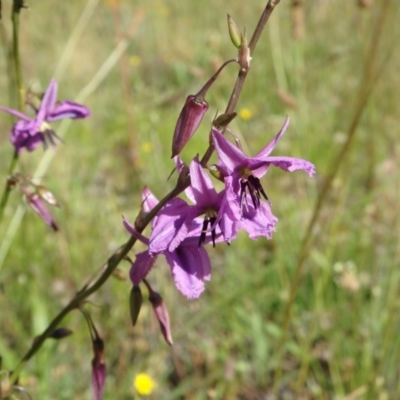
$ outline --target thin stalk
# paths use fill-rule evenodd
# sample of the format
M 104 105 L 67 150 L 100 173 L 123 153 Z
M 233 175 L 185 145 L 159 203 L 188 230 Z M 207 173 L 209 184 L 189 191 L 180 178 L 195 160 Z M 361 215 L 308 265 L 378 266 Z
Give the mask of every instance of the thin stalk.
M 119 264 L 128 254 L 137 240 L 135 237 L 131 236 L 129 240 L 112 255 L 108 260 L 104 271 L 92 285 L 79 291 L 66 307 L 63 308 L 60 312 L 50 323 L 44 332 L 35 339 L 31 347 L 9 377 L 10 384 L 14 384 L 18 379 L 19 374 L 26 364 L 38 351 L 46 340 L 58 326 L 65 316 L 71 311 L 79 307 L 83 304 L 85 299 L 98 290 L 107 281 Z M 138 229 L 141 233 L 145 228 L 164 205 L 168 201 L 180 194 L 185 189 L 182 187 L 176 187 L 161 200 L 148 215 L 144 218 L 142 227 Z
M 12 21 L 12 45 L 15 79 L 18 95 L 18 109 L 23 112 L 25 99 L 25 92 L 23 84 L 21 66 L 19 46 L 19 19 L 20 11 L 24 6 L 22 0 L 14 0 L 13 4 L 11 17 Z M 9 198 L 12 187 L 7 180 L 3 192 L 0 203 L 0 223 L 2 220 L 4 215 L 4 211 Z M 9 177 L 15 170 L 18 163 L 19 155 L 17 151 L 14 151 L 13 157 L 12 157 L 8 171 Z
M 253 34 L 249 43 L 248 47 L 250 51 L 250 55 L 253 56 L 255 49 L 262 32 L 264 29 L 267 22 L 275 7 L 281 0 L 269 0 L 261 16 Z M 245 82 L 249 69 L 240 68 L 237 79 L 226 108 L 225 114 L 233 113 L 235 109 Z M 208 163 L 214 151 L 214 147 L 211 142 L 203 157 L 201 160 L 201 165 L 204 166 Z
M 283 366 L 284 350 L 289 331 L 293 305 L 296 298 L 297 292 L 300 286 L 304 263 L 309 255 L 309 251 L 315 240 L 313 232 L 326 199 L 331 189 L 334 180 L 339 171 L 341 165 L 348 154 L 354 139 L 356 131 L 367 103 L 379 77 L 382 76 L 382 67 L 374 74 L 371 72 L 374 70 L 373 65 L 368 65 L 365 73 L 361 82 L 356 102 L 355 112 L 347 130 L 347 136 L 346 140 L 338 154 L 331 164 L 324 182 L 319 192 L 314 210 L 311 218 L 309 222 L 301 244 L 293 279 L 289 292 L 289 298 L 285 308 L 282 326 L 282 335 L 277 345 L 278 365 L 275 373 L 274 382 L 274 392 L 278 392 L 283 370 Z M 382 12 L 374 28 L 374 32 L 370 46 L 369 56 L 366 62 L 370 64 L 374 64 L 376 59 L 382 32 L 382 27 L 388 11 L 390 0 L 385 0 Z
M 60 312 L 50 323 L 44 332 L 37 337 L 28 351 L 13 371 L 9 378 L 10 384 L 14 384 L 17 380 L 20 373 L 26 364 L 39 350 L 45 341 L 68 313 L 81 305 L 85 299 L 102 287 L 117 267 L 121 261 L 125 258 L 136 242 L 136 238 L 132 237 L 112 255 L 108 260 L 104 271 L 94 283 L 90 286 L 78 291 L 74 298 Z M 190 184 L 190 178 L 187 176 L 182 183 L 178 178 L 178 183 L 176 187 L 161 200 L 141 222 L 141 226 L 136 229 L 141 233 L 165 204 L 168 201 L 174 198 L 184 191 Z M 249 47 L 253 52 L 263 29 L 276 4 L 278 4 L 280 0 L 269 0 L 252 37 Z M 238 78 L 228 103 L 227 112 L 233 111 L 235 107 L 246 77 L 247 73 L 243 75 L 240 71 Z M 209 151 L 210 146 L 203 158 L 204 159 Z

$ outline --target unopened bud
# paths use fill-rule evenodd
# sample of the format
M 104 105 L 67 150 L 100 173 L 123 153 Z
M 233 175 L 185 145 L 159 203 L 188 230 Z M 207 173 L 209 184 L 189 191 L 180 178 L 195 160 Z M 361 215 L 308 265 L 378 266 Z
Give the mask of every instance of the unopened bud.
M 59 340 L 71 335 L 73 332 L 73 331 L 67 328 L 65 328 L 61 327 L 56 329 L 47 337 L 52 338 L 58 340 Z
M 232 113 L 222 114 L 217 117 L 213 122 L 213 126 L 219 130 L 220 130 L 226 127 L 237 115 L 236 111 Z
M 142 304 L 142 299 L 143 301 L 141 290 L 139 286 L 138 285 L 134 285 L 131 290 L 130 293 L 130 297 L 129 301 L 130 305 L 130 314 L 133 326 L 135 326 Z
M 243 42 L 243 38 L 241 32 L 232 18 L 229 14 L 227 14 L 228 26 L 228 28 L 231 40 L 235 47 L 240 48 Z
M 208 109 L 208 103 L 200 96 L 189 95 L 187 99 L 178 119 L 174 134 L 172 145 L 172 158 L 179 154 L 198 128 L 205 113 Z
M 205 113 L 208 109 L 208 103 L 204 100 L 208 90 L 217 78 L 220 72 L 224 69 L 226 65 L 232 62 L 238 61 L 233 59 L 225 62 L 206 83 L 196 95 L 191 95 L 187 97 L 185 104 L 179 116 L 175 129 L 172 144 L 172 158 L 179 154 L 198 128 Z
M 173 343 L 170 324 L 169 315 L 167 308 L 162 298 L 158 293 L 151 290 L 149 298 L 156 316 L 159 322 L 160 328 L 166 342 L 170 345 L 174 344 Z
M 212 165 L 208 165 L 206 166 L 207 170 L 211 173 L 212 176 L 219 180 L 223 182 L 224 181 L 224 177 L 222 173 L 218 167 L 218 166 L 214 164 Z

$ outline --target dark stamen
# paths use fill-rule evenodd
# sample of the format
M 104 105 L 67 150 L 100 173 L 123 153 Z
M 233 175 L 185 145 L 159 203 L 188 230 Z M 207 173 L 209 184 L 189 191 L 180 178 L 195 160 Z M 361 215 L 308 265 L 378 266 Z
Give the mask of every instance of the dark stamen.
M 240 205 L 242 208 L 243 202 L 243 198 L 246 205 L 246 209 L 248 209 L 247 200 L 247 192 L 250 196 L 255 210 L 260 206 L 261 202 L 261 196 L 270 203 L 269 199 L 264 190 L 258 178 L 252 175 L 251 175 L 245 180 L 241 179 L 240 183 L 241 187 L 240 200 Z
M 205 242 L 206 234 L 207 229 L 209 222 L 208 218 L 205 218 L 203 222 L 203 224 L 201 234 L 199 238 L 198 247 L 199 249 L 204 242 Z

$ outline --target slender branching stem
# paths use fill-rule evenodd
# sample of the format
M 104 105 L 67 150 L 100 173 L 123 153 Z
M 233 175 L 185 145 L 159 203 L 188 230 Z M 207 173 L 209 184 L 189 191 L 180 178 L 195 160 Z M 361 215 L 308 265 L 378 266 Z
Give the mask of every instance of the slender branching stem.
M 13 57 L 14 75 L 18 96 L 18 110 L 23 111 L 25 99 L 25 95 L 22 77 L 20 57 L 19 46 L 19 20 L 20 10 L 24 7 L 23 0 L 14 0 L 13 4 L 11 17 L 12 21 L 12 43 Z M 0 202 L 0 223 L 3 217 L 5 208 L 9 198 L 10 192 L 12 188 L 7 179 L 5 184 L 3 193 Z M 11 175 L 15 170 L 18 163 L 19 155 L 17 151 L 14 151 L 13 157 L 12 157 L 8 171 L 8 175 Z
M 109 278 L 122 260 L 125 258 L 136 242 L 136 238 L 132 237 L 111 256 L 106 263 L 106 267 L 103 272 L 94 283 L 80 290 L 70 302 L 60 312 L 50 323 L 44 332 L 35 339 L 30 348 L 16 367 L 10 376 L 10 383 L 12 384 L 16 382 L 20 373 L 26 364 L 39 350 L 45 341 L 57 327 L 67 314 L 81 305 L 88 297 L 99 289 Z M 178 182 L 177 186 L 160 201 L 144 218 L 138 231 L 142 232 L 164 205 L 170 200 L 174 198 L 184 191 L 190 184 L 190 178 L 186 177 L 183 182 Z M 249 48 L 253 52 L 263 29 L 272 11 L 279 0 L 269 0 L 252 37 Z M 235 108 L 245 80 L 248 72 L 240 70 L 239 74 L 228 104 L 226 113 L 232 112 Z M 211 155 L 213 150 L 209 146 L 202 160 L 206 160 L 207 154 Z

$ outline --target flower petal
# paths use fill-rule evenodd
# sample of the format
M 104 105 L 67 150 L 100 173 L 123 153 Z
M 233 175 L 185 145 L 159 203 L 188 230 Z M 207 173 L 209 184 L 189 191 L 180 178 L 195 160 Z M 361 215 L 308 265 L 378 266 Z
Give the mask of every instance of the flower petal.
M 52 111 L 56 102 L 57 97 L 58 85 L 55 79 L 51 79 L 50 83 L 45 93 L 41 102 L 39 110 L 36 119 L 41 122 L 45 120 L 49 120 L 48 116 Z
M 247 208 L 243 206 L 243 215 L 241 220 L 239 224 L 241 229 L 243 229 L 248 232 L 250 238 L 255 240 L 258 236 L 263 236 L 271 240 L 272 234 L 275 230 L 275 225 L 278 220 L 272 213 L 271 208 L 267 202 L 263 201 L 260 203 L 259 207 L 255 210 L 251 200 L 250 196 L 247 196 Z
M 173 252 L 166 252 L 165 254 L 167 261 L 170 266 L 175 284 L 178 290 L 189 299 L 194 299 L 199 297 L 204 290 L 205 286 L 203 281 L 210 280 L 211 274 L 211 264 L 206 250 L 202 247 L 181 245 L 180 247 Z
M 170 201 L 161 209 L 153 223 L 151 237 L 150 235 L 149 250 L 151 254 L 158 254 L 164 252 L 168 247 L 184 223 L 187 215 L 191 206 L 190 206 L 183 200 L 179 198 L 175 198 Z
M 191 184 L 193 195 L 195 199 L 197 207 L 204 209 L 211 206 L 218 206 L 219 200 L 218 196 L 214 188 L 212 181 L 206 173 L 201 165 L 199 160 L 197 156 L 191 161 L 190 167 L 190 174 Z
M 272 152 L 280 138 L 285 132 L 289 124 L 290 120 L 288 116 L 287 116 L 285 120 L 284 124 L 281 129 L 275 137 L 253 158 L 261 159 L 260 158 L 266 157 Z
M 142 202 L 143 211 L 148 212 L 150 212 L 159 202 L 159 201 L 150 190 L 147 186 L 143 188 L 142 195 Z
M 282 169 L 286 171 L 293 172 L 297 170 L 302 170 L 306 171 L 311 178 L 315 173 L 315 166 L 310 162 L 303 159 L 288 157 L 275 156 L 267 158 L 268 164 L 273 165 Z
M 10 114 L 25 121 L 32 121 L 32 119 L 17 110 L 12 109 L 7 107 L 1 106 L 0 105 L 0 110 L 1 110 Z
M 229 175 L 238 167 L 246 165 L 249 158 L 238 148 L 228 141 L 218 130 L 213 127 L 212 132 L 215 148 L 218 154 L 219 159 L 218 162 L 219 165 L 226 170 L 226 174 Z
M 48 114 L 46 119 L 50 122 L 66 118 L 75 119 L 85 118 L 90 116 L 90 111 L 86 106 L 70 101 L 64 101 L 59 104 Z
M 130 279 L 134 285 L 138 285 L 147 275 L 156 262 L 157 256 L 152 257 L 147 250 L 136 255 L 136 259 L 133 263 L 130 270 Z

